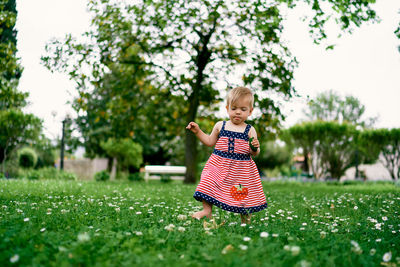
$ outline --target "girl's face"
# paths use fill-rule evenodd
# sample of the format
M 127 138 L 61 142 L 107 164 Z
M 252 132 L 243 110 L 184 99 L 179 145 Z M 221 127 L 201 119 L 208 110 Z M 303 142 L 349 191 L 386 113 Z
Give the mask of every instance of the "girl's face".
M 226 106 L 227 111 L 231 122 L 237 125 L 243 124 L 251 114 L 253 110 L 253 109 L 250 105 L 250 101 L 249 97 L 243 97 L 239 99 L 234 103 L 230 103 L 232 104 L 230 106 Z

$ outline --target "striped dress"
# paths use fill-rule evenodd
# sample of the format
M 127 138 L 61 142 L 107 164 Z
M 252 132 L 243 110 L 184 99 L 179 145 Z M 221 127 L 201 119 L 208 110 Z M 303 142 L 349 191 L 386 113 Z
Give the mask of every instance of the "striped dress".
M 197 187 L 194 196 L 196 200 L 200 201 L 204 200 L 218 207 L 231 212 L 246 214 L 257 212 L 267 207 L 266 198 L 263 191 L 259 174 L 256 166 L 250 155 L 249 137 L 248 134 L 251 126 L 247 125 L 244 132 L 236 132 L 225 130 L 225 126 L 226 122 L 224 121 L 213 152 L 207 162 L 202 172 L 200 182 Z

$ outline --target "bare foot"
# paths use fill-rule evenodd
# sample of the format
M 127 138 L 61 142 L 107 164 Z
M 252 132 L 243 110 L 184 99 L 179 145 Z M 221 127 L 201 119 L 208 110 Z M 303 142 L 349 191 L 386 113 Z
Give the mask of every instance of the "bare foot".
M 208 211 L 202 210 L 197 212 L 193 214 L 192 213 L 192 218 L 199 220 L 204 217 L 206 217 L 210 219 L 212 216 L 211 211 Z
M 241 215 L 241 223 L 250 224 L 251 224 L 251 214 L 246 215 L 242 214 Z

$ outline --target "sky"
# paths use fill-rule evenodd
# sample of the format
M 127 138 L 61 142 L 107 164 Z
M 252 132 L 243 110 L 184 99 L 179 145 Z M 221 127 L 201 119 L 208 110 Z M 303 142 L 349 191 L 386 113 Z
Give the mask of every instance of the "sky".
M 343 97 L 347 95 L 351 95 L 359 99 L 366 108 L 365 117 L 372 117 L 379 116 L 376 128 L 400 128 L 400 53 L 397 47 L 400 46 L 400 40 L 396 38 L 394 32 L 400 21 L 400 0 L 382 0 L 373 6 L 381 20 L 379 24 L 369 23 L 355 29 L 352 34 L 346 34 L 337 40 L 334 33 L 327 41 L 336 45 L 334 49 L 326 51 L 324 46 L 315 45 L 309 36 L 306 23 L 300 21 L 301 9 L 293 10 L 287 13 L 287 20 L 285 24 L 284 38 L 293 55 L 297 58 L 299 65 L 295 70 L 293 84 L 301 97 L 295 98 L 288 103 L 282 103 L 283 110 L 287 118 L 283 125 L 289 127 L 304 118 L 303 110 L 306 106 L 307 96 L 311 98 L 324 91 L 333 90 Z M 85 32 L 89 27 L 90 17 L 86 10 L 86 1 L 80 0 L 37 0 L 33 1 L 17 0 L 17 6 L 18 14 L 16 27 L 18 31 L 17 40 L 18 56 L 24 71 L 20 80 L 19 90 L 30 93 L 28 100 L 31 104 L 25 109 L 43 120 L 46 134 L 51 140 L 61 136 L 61 122 L 68 114 L 74 116 L 74 112 L 68 103 L 75 96 L 74 83 L 64 74 L 52 73 L 40 63 L 40 58 L 44 53 L 45 44 L 52 38 L 56 37 L 61 38 L 68 33 L 78 36 Z

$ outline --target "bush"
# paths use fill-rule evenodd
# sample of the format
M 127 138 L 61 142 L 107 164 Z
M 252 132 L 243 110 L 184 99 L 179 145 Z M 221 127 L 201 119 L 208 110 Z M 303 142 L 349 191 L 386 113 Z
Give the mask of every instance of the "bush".
M 94 176 L 94 179 L 97 181 L 106 181 L 110 179 L 110 175 L 108 171 L 105 170 L 97 172 Z
M 21 149 L 18 152 L 18 160 L 19 166 L 23 167 L 24 168 L 31 168 L 35 167 L 38 158 L 36 153 L 32 148 L 26 147 Z
M 133 181 L 144 181 L 144 174 L 139 172 L 134 172 L 136 173 L 130 173 L 128 177 L 128 180 Z
M 45 167 L 47 168 L 43 168 L 36 170 L 21 170 L 19 173 L 18 177 L 22 178 L 26 178 L 32 180 L 56 180 L 54 179 L 63 180 L 77 180 L 77 177 L 75 173 L 64 171 L 62 171 L 52 167 Z

